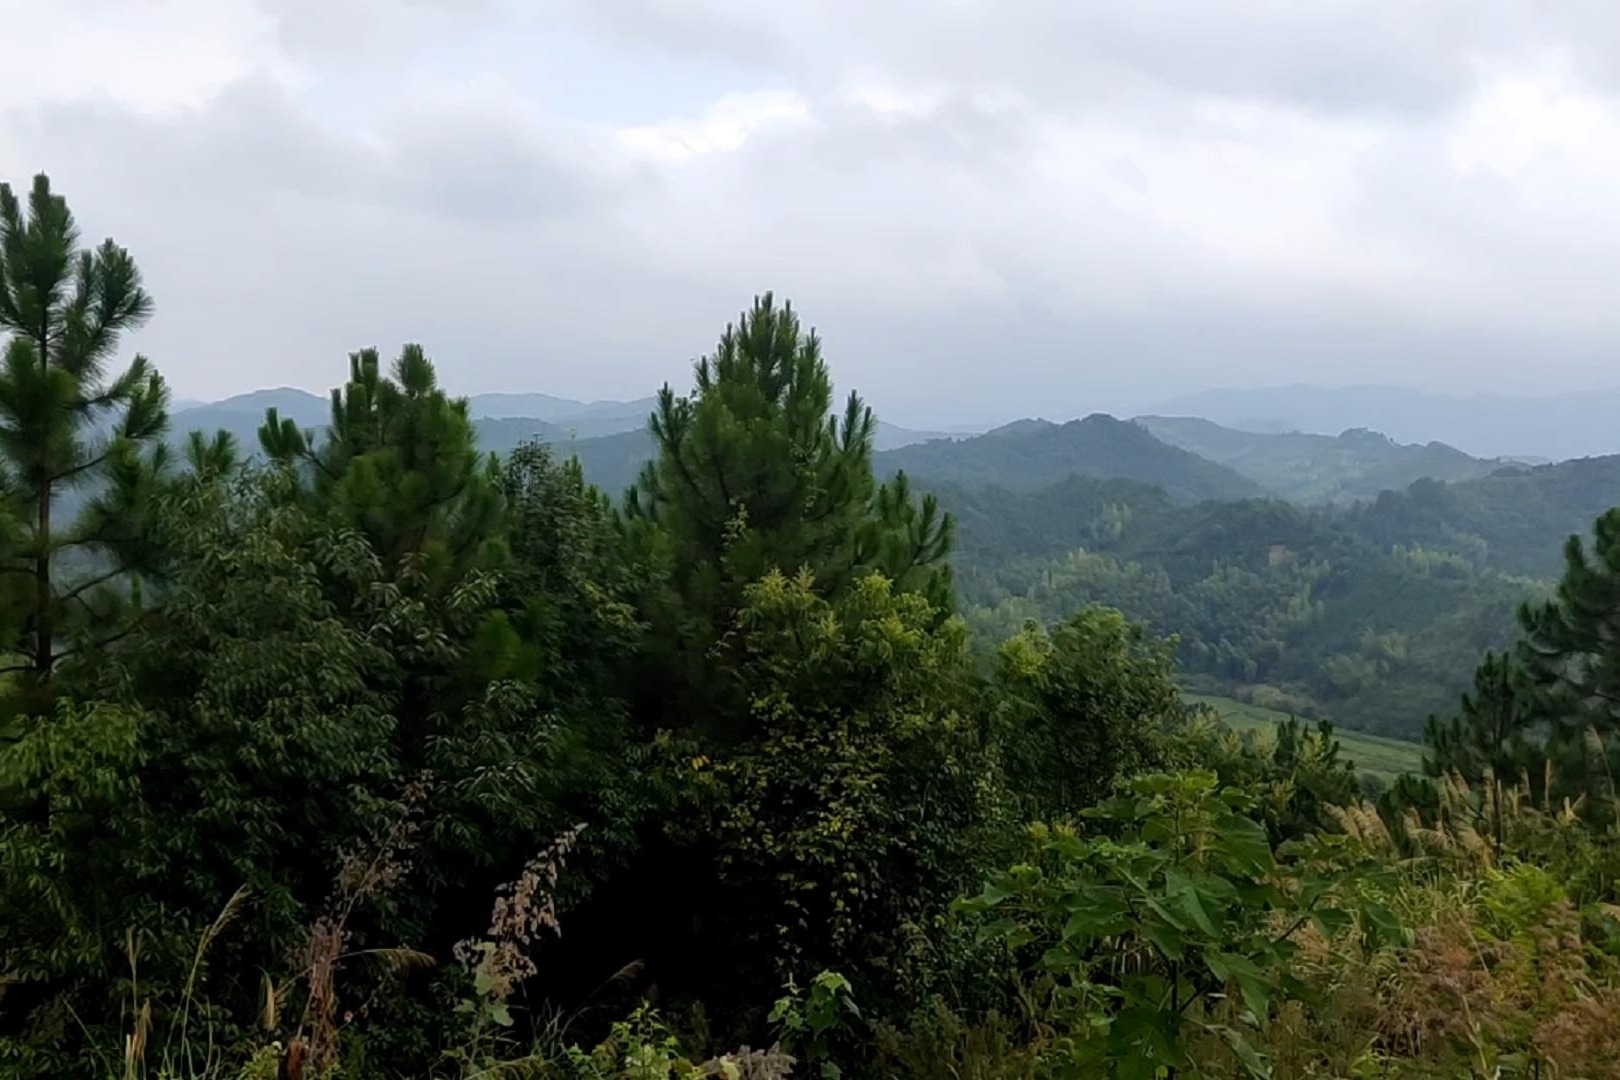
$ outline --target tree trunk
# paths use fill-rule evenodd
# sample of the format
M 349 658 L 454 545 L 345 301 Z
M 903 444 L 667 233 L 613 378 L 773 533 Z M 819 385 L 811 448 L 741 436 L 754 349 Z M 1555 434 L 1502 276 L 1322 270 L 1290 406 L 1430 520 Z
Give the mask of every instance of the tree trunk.
M 36 633 L 34 663 L 36 675 L 41 681 L 49 681 L 54 662 L 53 647 L 54 627 L 50 570 L 51 518 L 51 482 L 43 470 L 37 485 L 37 501 L 35 571 L 36 604 L 35 621 Z
M 36 481 L 36 519 L 35 586 L 36 592 L 34 665 L 36 677 L 42 682 L 49 682 L 54 664 L 54 614 L 52 610 L 52 597 L 50 567 L 52 548 L 51 524 L 52 480 L 50 461 L 42 454 Z M 48 374 L 49 367 L 50 329 L 48 321 L 43 321 L 35 341 L 41 374 Z

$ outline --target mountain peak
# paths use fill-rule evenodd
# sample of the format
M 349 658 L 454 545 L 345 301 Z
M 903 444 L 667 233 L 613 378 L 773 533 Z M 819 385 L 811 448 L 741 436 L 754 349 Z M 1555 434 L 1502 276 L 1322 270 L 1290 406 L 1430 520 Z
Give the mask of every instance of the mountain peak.
M 1055 429 L 1061 426 L 1053 422 L 1039 418 L 1026 418 L 1013 421 L 995 428 L 986 433 L 984 437 L 1016 437 L 1051 429 Z
M 1144 428 L 1101 412 L 1061 424 L 1039 419 L 1019 420 L 976 438 L 923 443 L 876 455 L 875 466 L 883 474 L 900 470 L 927 483 L 994 486 L 1023 491 L 1040 489 L 1073 476 L 1131 480 L 1156 486 L 1178 502 L 1263 497 L 1265 489 L 1228 468 L 1162 441 Z

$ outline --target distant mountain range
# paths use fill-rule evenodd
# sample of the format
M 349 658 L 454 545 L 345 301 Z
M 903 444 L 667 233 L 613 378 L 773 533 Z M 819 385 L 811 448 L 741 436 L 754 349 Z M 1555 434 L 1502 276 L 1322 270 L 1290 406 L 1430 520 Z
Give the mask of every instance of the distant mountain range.
M 1163 441 L 1226 466 L 1288 500 L 1305 504 L 1344 503 L 1373 499 L 1386 490 L 1401 490 L 1420 478 L 1457 481 L 1486 476 L 1511 462 L 1476 458 L 1443 443 L 1433 442 L 1423 445 L 1401 444 L 1378 432 L 1357 428 L 1332 436 L 1296 432 L 1265 434 L 1228 428 L 1202 418 L 1146 416 L 1135 421 Z
M 1620 497 L 1607 480 L 1620 472 L 1620 457 L 1538 471 L 1502 456 L 1477 456 L 1449 442 L 1415 441 L 1354 425 L 1324 434 L 1301 429 L 1374 413 L 1408 425 L 1407 433 L 1438 430 L 1473 409 L 1481 417 L 1507 399 L 1444 399 L 1378 387 L 1341 390 L 1286 387 L 1268 391 L 1219 391 L 1182 399 L 1165 408 L 1205 409 L 1213 416 L 1156 414 L 1125 421 L 1101 413 L 1065 423 L 1026 418 L 977 436 L 919 431 L 879 423 L 874 464 L 881 478 L 903 470 L 925 487 L 1032 492 L 1074 477 L 1130 482 L 1157 488 L 1177 505 L 1272 497 L 1304 505 L 1368 505 L 1368 530 L 1376 532 L 1377 513 L 1410 517 L 1388 535 L 1425 536 L 1434 544 L 1460 534 L 1515 553 L 1504 560 L 1514 573 L 1547 572 L 1539 515 L 1573 532 Z M 646 425 L 655 399 L 584 402 L 535 392 L 472 395 L 468 400 L 483 448 L 504 454 L 528 439 L 543 441 L 579 458 L 588 479 L 615 497 L 634 480 L 655 449 Z M 312 430 L 325 427 L 330 401 L 302 390 L 277 387 L 175 410 L 170 423 L 177 437 L 194 428 L 228 430 L 251 452 L 268 407 Z M 1521 446 L 1525 443 L 1502 425 L 1473 432 L 1471 446 Z M 1555 456 L 1575 446 L 1596 447 L 1598 435 L 1569 432 L 1561 445 L 1545 439 L 1534 446 Z
M 1259 475 L 1269 470 L 1259 459 L 1281 452 L 1281 444 L 1248 447 L 1219 432 L 1169 426 L 1171 419 L 1198 419 L 1240 435 L 1319 435 L 1336 439 L 1356 431 L 1379 433 L 1404 452 L 1393 456 L 1410 462 L 1413 448 L 1430 450 L 1428 463 L 1417 466 L 1422 475 L 1457 479 L 1476 469 L 1447 450 L 1496 466 L 1500 459 L 1532 464 L 1620 452 L 1620 390 L 1524 397 L 1496 395 L 1450 396 L 1382 386 L 1326 388 L 1300 384 L 1256 389 L 1217 389 L 1180 396 L 1157 405 L 1138 419 L 1161 439 L 1224 464 L 1272 489 L 1278 484 Z M 539 393 L 488 393 L 469 397 L 474 419 L 522 421 L 555 427 L 533 429 L 549 437 L 560 431 L 582 439 L 640 428 L 654 407 L 654 398 L 586 402 Z M 296 389 L 264 389 L 214 402 L 175 401 L 174 428 L 223 427 L 252 438 L 267 405 L 309 427 L 322 426 L 328 414 L 327 398 Z M 1359 497 L 1386 481 L 1371 465 L 1364 479 L 1349 478 L 1344 490 L 1331 490 L 1294 477 L 1281 485 L 1303 499 L 1328 501 Z M 881 423 L 877 448 L 891 449 L 933 439 L 970 437 L 981 432 L 945 426 L 919 431 Z M 1296 441 L 1287 449 L 1305 453 L 1311 469 L 1345 448 Z M 1397 486 L 1408 473 L 1398 464 L 1386 479 Z
M 1201 417 L 1227 427 L 1261 433 L 1295 431 L 1331 435 L 1358 427 L 1377 430 L 1399 442 L 1426 444 L 1435 440 L 1479 457 L 1560 460 L 1620 452 L 1620 390 L 1520 397 L 1486 394 L 1453 397 L 1384 386 L 1330 388 L 1294 385 L 1248 390 L 1213 390 L 1176 397 L 1150 410 L 1156 415 Z
M 481 424 L 488 422 L 509 446 L 489 446 L 496 450 L 508 448 L 527 437 L 557 438 L 599 436 L 644 427 L 655 400 L 581 402 L 538 393 L 474 395 L 468 399 L 472 417 Z M 177 409 L 170 419 L 174 431 L 226 429 L 234 434 L 248 446 L 256 445 L 257 432 L 269 407 L 306 428 L 323 428 L 330 419 L 330 399 L 295 388 L 278 388 L 254 391 L 215 402 Z
M 505 455 L 525 441 L 537 440 L 552 444 L 580 457 L 588 479 L 615 496 L 639 475 L 641 464 L 653 455 L 653 443 L 646 424 L 657 402 L 651 397 L 629 401 L 584 402 L 538 393 L 489 393 L 468 397 L 481 448 Z M 257 450 L 259 430 L 269 407 L 307 429 L 321 430 L 330 422 L 330 400 L 294 387 L 257 390 L 210 403 L 184 403 L 171 414 L 170 428 L 177 439 L 192 430 L 231 432 L 246 453 Z M 879 421 L 874 444 L 879 451 L 950 436 L 943 432 L 910 430 Z

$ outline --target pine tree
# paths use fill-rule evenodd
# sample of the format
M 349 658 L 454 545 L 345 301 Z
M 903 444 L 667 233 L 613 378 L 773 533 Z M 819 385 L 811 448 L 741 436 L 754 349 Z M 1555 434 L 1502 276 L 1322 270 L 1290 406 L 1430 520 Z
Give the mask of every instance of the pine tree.
M 406 568 L 453 580 L 470 567 L 494 559 L 500 506 L 495 459 L 479 453 L 465 399 L 450 399 L 437 384 L 435 369 L 419 345 L 406 344 L 387 378 L 383 376 L 375 348 L 351 354 L 349 383 L 332 393 L 331 424 L 322 440 L 269 409 L 259 437 L 266 455 L 297 473 L 304 499 L 358 528 L 393 573 Z
M 120 635 L 125 624 L 125 608 L 135 592 L 128 584 L 147 552 L 142 541 L 143 506 L 150 498 L 168 459 L 160 439 L 167 426 L 167 390 L 159 375 L 140 354 L 117 376 L 105 376 L 123 334 L 148 320 L 153 306 L 131 254 L 109 239 L 93 250 L 78 250 L 79 230 L 65 200 L 52 192 L 47 176 L 38 175 L 24 207 L 9 185 L 0 184 L 0 328 L 8 333 L 0 376 L 0 489 L 18 525 L 15 547 L 4 564 L 8 605 L 22 612 L 19 668 L 36 684 L 47 683 L 61 658 Z M 69 517 L 69 498 L 82 508 Z
M 904 590 L 924 593 L 944 611 L 949 607 L 949 576 L 944 561 L 951 547 L 952 524 L 931 496 L 915 504 L 903 475 L 879 487 L 872 471 L 873 413 L 853 391 L 835 415 L 832 383 L 817 334 L 804 331 L 791 304 L 778 305 L 768 292 L 722 334 L 715 353 L 696 362 L 694 394 L 679 398 L 665 385 L 650 423 L 659 453 L 627 495 L 625 516 L 632 530 L 661 551 L 670 576 L 672 604 L 660 621 L 689 661 L 702 656 L 729 624 L 747 587 L 775 569 L 792 576 L 807 568 L 820 595 L 834 597 L 867 572 L 880 572 Z
M 893 581 L 901 590 L 923 594 L 938 610 L 947 611 L 953 606 L 951 569 L 947 559 L 953 547 L 954 525 L 950 516 L 942 511 L 934 494 L 924 494 L 920 502 L 914 499 L 906 473 L 900 472 L 890 481 L 878 487 L 870 513 L 861 534 L 855 562 L 856 572 L 874 570 Z
M 1485 784 L 1495 849 L 1500 853 L 1504 842 L 1503 799 L 1506 790 L 1528 766 L 1531 748 L 1530 733 L 1537 720 L 1524 672 L 1507 656 L 1488 652 L 1474 675 L 1474 692 L 1462 696 L 1458 714 L 1447 721 L 1431 715 L 1426 723 L 1423 771 L 1430 777 L 1458 774 L 1471 784 Z
M 1525 634 L 1523 660 L 1539 689 L 1552 696 L 1565 723 L 1596 727 L 1605 734 L 1620 725 L 1620 509 L 1609 511 L 1596 520 L 1590 553 L 1577 535 L 1569 537 L 1565 547 L 1565 570 L 1553 598 L 1539 605 L 1525 604 L 1520 611 L 1520 621 Z
M 1524 632 L 1518 655 L 1533 690 L 1533 709 L 1547 724 L 1547 753 L 1560 763 L 1565 783 L 1579 786 L 1598 803 L 1607 803 L 1615 794 L 1612 777 L 1620 763 L 1620 511 L 1617 507 L 1595 521 L 1590 553 L 1579 536 L 1570 536 L 1565 547 L 1565 570 L 1553 598 L 1539 605 L 1523 604 L 1518 615 Z
M 480 454 L 465 399 L 452 399 L 439 387 L 434 367 L 419 345 L 407 344 L 385 377 L 375 348 L 352 353 L 348 384 L 332 392 L 331 424 L 322 437 L 269 410 L 258 435 L 265 454 L 281 466 L 288 498 L 324 523 L 359 533 L 376 557 L 388 600 L 389 622 L 375 631 L 389 637 L 401 694 L 397 714 L 404 758 L 417 768 L 430 758 L 433 743 L 445 724 L 465 723 L 465 712 L 484 697 L 490 683 L 468 652 L 496 658 L 512 653 L 511 630 L 498 610 L 498 583 L 491 571 L 505 559 L 498 467 L 493 455 Z M 331 595 L 337 610 L 346 614 L 365 609 L 376 601 L 336 582 Z

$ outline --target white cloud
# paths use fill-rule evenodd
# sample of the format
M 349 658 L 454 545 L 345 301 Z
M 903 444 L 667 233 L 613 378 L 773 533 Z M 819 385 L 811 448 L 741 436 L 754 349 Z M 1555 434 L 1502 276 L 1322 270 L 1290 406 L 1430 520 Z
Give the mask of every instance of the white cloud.
M 47 4 L 2 0 L 0 14 L 0 107 L 13 108 L 45 101 L 112 103 L 139 112 L 196 106 L 274 58 L 267 54 L 274 24 L 246 0 L 150 0 L 135 6 L 120 0 L 71 0 Z
M 624 145 L 634 154 L 665 164 L 679 164 L 695 156 L 736 151 L 752 136 L 763 129 L 788 129 L 813 123 L 809 104 L 802 95 L 791 91 L 762 91 L 727 95 L 720 99 L 695 118 L 675 117 L 657 124 L 627 127 L 618 133 Z

